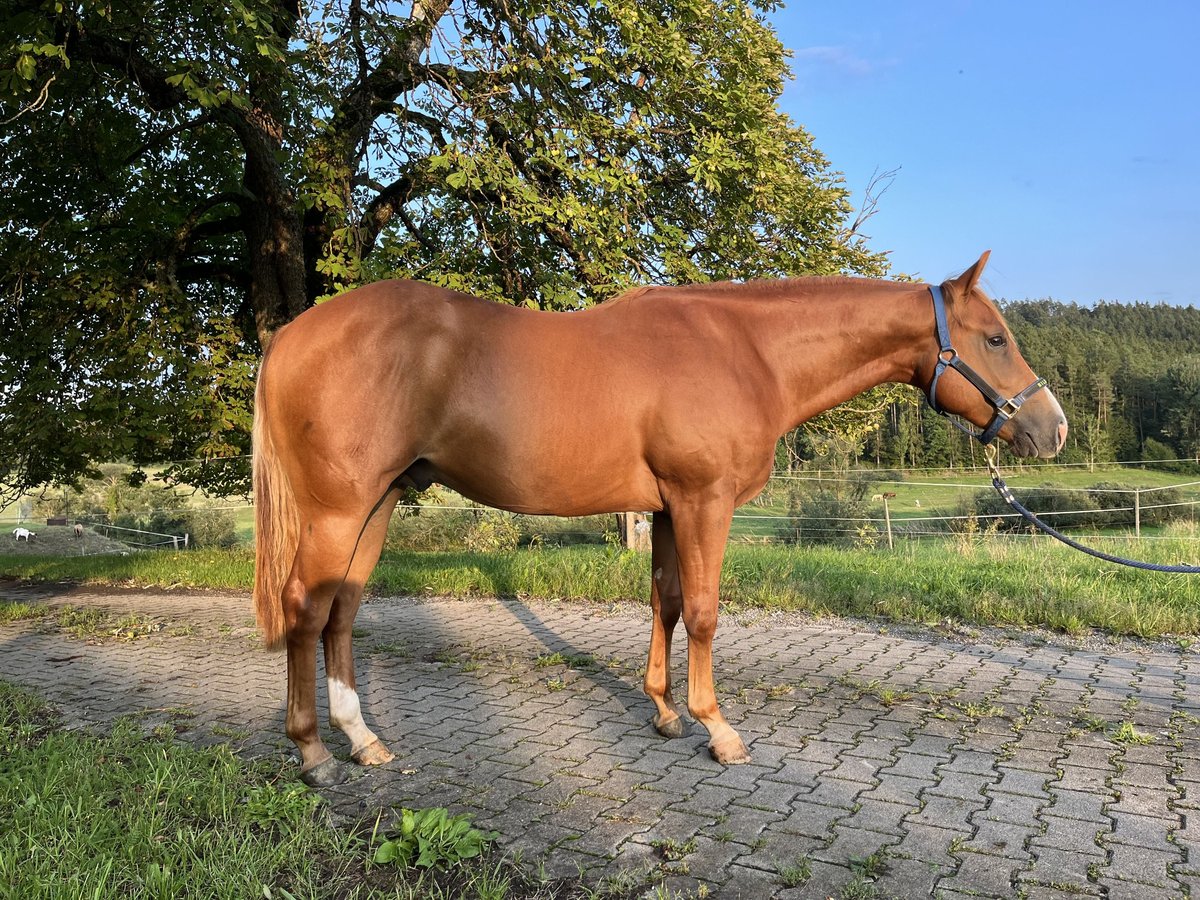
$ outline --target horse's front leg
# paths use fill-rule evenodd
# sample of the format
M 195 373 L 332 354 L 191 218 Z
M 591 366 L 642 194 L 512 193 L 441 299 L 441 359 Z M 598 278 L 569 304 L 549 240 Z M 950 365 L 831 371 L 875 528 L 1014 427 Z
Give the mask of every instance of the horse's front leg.
M 652 537 L 652 629 L 646 674 L 644 681 L 644 691 L 655 703 L 657 710 L 653 723 L 657 731 L 666 738 L 680 738 L 685 732 L 684 722 L 672 695 L 670 660 L 672 636 L 682 609 L 682 596 L 673 530 L 670 515 L 664 511 L 654 514 Z
M 670 505 L 683 599 L 683 617 L 688 636 L 688 710 L 706 728 L 710 736 L 709 750 L 715 760 L 726 765 L 749 762 L 751 756 L 738 733 L 728 724 L 720 710 L 715 694 L 712 671 L 712 645 L 717 623 L 720 572 L 733 512 L 732 497 L 696 501 L 685 498 Z

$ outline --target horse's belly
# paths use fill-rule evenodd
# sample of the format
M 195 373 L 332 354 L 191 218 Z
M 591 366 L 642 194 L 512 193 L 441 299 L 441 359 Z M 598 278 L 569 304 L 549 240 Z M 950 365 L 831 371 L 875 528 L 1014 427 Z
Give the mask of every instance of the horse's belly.
M 646 511 L 662 509 L 662 502 L 655 477 L 644 465 L 592 466 L 585 461 L 578 467 L 544 467 L 530 460 L 512 466 L 496 465 L 497 460 L 476 457 L 466 464 L 462 462 L 430 460 L 432 479 L 475 501 L 492 507 L 530 515 L 576 516 L 633 510 Z

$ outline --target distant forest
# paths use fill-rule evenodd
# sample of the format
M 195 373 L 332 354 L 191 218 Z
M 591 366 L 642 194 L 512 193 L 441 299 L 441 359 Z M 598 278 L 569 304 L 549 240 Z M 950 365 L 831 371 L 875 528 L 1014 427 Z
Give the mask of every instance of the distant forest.
M 1192 466 L 1200 462 L 1200 310 L 1162 305 L 1101 303 L 1091 308 L 1049 300 L 1001 303 L 1002 309 L 1026 360 L 1039 375 L 1046 377 L 1066 412 L 1071 429 L 1068 445 L 1058 459 L 1071 463 L 1087 462 L 1192 460 Z M 880 428 L 868 436 L 859 453 L 861 462 L 891 467 L 938 467 L 981 463 L 979 449 L 921 403 L 918 407 L 898 403 L 887 410 Z

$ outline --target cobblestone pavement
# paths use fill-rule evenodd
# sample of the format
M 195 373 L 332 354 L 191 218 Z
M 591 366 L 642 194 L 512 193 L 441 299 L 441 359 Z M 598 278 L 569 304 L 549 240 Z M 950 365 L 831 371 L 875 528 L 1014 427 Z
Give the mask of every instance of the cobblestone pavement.
M 500 832 L 503 849 L 543 863 L 549 877 L 584 874 L 592 883 L 663 884 L 672 891 L 730 898 L 888 897 L 1166 898 L 1200 895 L 1200 655 L 1185 648 L 1129 642 L 1080 646 L 1002 636 L 886 630 L 860 623 L 772 615 L 751 623 L 724 618 L 716 638 L 717 694 L 754 755 L 752 764 L 725 769 L 707 757 L 702 728 L 670 742 L 649 726 L 652 705 L 639 689 L 649 633 L 649 609 L 515 601 L 388 598 L 364 605 L 355 634 L 365 718 L 399 758 L 325 794 L 343 816 L 362 818 L 392 805 L 449 806 Z M 79 721 L 100 722 L 147 709 L 148 724 L 189 713 L 185 738 L 230 742 L 247 753 L 291 754 L 283 733 L 284 657 L 259 649 L 248 598 L 223 594 L 83 591 L 67 587 L 0 585 L 0 595 L 151 617 L 160 630 L 135 640 L 84 640 L 34 620 L 0 626 L 0 677 L 37 689 Z M 349 753 L 344 738 L 325 733 L 336 754 Z

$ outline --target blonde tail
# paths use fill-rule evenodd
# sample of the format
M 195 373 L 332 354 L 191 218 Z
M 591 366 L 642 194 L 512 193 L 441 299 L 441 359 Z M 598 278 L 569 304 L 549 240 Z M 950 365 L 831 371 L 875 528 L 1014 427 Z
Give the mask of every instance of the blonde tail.
M 271 650 L 281 649 L 286 639 L 286 624 L 283 613 L 282 594 L 296 554 L 299 528 L 297 510 L 289 479 L 278 458 L 266 419 L 266 407 L 263 388 L 266 359 L 265 355 L 256 388 L 253 434 L 253 482 L 256 528 L 255 533 L 256 555 L 254 594 L 257 623 L 265 646 Z

